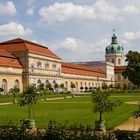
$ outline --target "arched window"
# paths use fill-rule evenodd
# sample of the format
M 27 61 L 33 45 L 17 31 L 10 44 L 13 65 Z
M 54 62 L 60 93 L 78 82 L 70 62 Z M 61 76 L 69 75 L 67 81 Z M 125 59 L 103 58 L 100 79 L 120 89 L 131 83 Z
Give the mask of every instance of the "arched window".
M 54 79 L 53 82 L 54 86 L 56 83 L 56 81 Z
M 68 83 L 66 81 L 65 84 L 66 90 L 68 90 Z
M 82 81 L 81 83 L 81 87 L 83 87 Z
M 85 83 L 85 88 L 87 85 L 85 81 Z
M 90 87 L 90 82 L 89 84 L 89 89 Z
M 121 63 L 121 59 L 119 57 L 118 59 L 118 65 L 122 64 Z
M 112 57 L 112 62 L 114 65 L 114 59 Z
M 38 88 L 40 86 L 41 82 L 40 78 L 37 82 L 36 87 Z
M 4 96 L 7 92 L 7 81 L 8 80 L 4 79 L 3 78 L 2 83 L 3 94 Z
M 19 80 L 16 79 L 15 82 L 15 87 L 18 88 L 19 88 Z
M 49 81 L 47 79 L 46 82 L 45 81 L 46 84 L 46 88 L 49 83 Z
M 76 82 L 76 90 L 78 93 L 78 82 Z

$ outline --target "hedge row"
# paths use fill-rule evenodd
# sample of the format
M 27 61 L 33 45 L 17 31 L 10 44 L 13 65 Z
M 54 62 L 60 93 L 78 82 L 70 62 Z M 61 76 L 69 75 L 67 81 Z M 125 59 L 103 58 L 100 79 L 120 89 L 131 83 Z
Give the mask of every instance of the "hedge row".
M 28 129 L 22 126 L 20 127 L 17 126 L 12 124 L 5 125 L 1 125 L 0 128 L 0 140 L 47 140 L 45 139 L 50 140 L 139 140 L 140 138 L 140 134 L 135 132 L 122 131 L 118 130 L 111 130 L 104 133 L 94 131 L 90 126 L 86 126 L 86 127 L 81 124 L 77 123 L 75 123 L 72 125 L 68 127 L 67 123 L 63 124 L 60 124 L 55 121 L 56 120 L 51 120 L 48 124 L 48 128 L 46 129 Z

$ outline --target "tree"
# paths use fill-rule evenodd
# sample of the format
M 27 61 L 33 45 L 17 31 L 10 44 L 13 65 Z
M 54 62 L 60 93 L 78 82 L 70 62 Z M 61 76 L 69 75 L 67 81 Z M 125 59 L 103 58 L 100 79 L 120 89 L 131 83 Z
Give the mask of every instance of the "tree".
M 105 83 L 103 83 L 102 88 L 102 89 L 106 89 L 104 90 L 108 89 L 108 85 Z
M 33 121 L 35 126 L 34 115 L 34 114 L 32 106 L 34 104 L 36 104 L 37 100 L 38 92 L 37 87 L 36 89 L 35 85 L 30 85 L 30 86 L 26 88 L 24 92 L 22 94 L 19 101 L 20 106 L 28 106 L 28 120 L 27 120 L 29 124 L 30 124 L 31 121 L 33 125 Z M 30 127 L 32 126 L 28 126 Z M 33 127 L 35 127 L 34 125 Z
M 43 91 L 45 88 L 45 87 L 44 83 L 40 83 L 42 84 L 39 84 L 38 89 L 39 91 Z
M 59 87 L 59 86 L 56 82 L 54 85 L 54 88 L 57 92 Z
M 136 119 L 140 117 L 140 104 L 138 104 L 138 106 L 137 111 L 136 109 L 133 113 L 135 119 L 136 117 Z
M 129 79 L 129 81 L 130 81 L 139 88 L 140 86 L 140 54 L 139 52 L 130 50 L 126 56 L 126 60 L 124 60 L 128 63 L 124 72 L 123 71 L 123 75 L 124 77 Z
M 89 87 L 85 87 L 85 91 L 87 92 L 88 88 Z
M 46 86 L 47 89 L 53 91 L 52 84 L 50 83 L 49 82 Z
M 99 127 L 99 124 L 102 123 L 101 126 L 105 125 L 105 122 L 103 125 L 103 119 L 102 117 L 103 113 L 108 112 L 112 112 L 115 108 L 116 107 L 120 105 L 121 105 L 121 101 L 120 100 L 112 101 L 108 99 L 109 95 L 106 91 L 94 91 L 92 95 L 92 101 L 94 102 L 94 106 L 93 110 L 95 113 L 99 113 L 99 121 L 96 121 L 97 124 L 98 122 L 98 127 Z M 98 128 L 99 130 L 100 130 L 100 128 Z
M 9 92 L 13 95 L 13 103 L 17 103 L 16 97 L 16 93 L 17 95 L 20 91 L 20 90 L 17 86 L 13 86 L 15 87 L 11 88 Z

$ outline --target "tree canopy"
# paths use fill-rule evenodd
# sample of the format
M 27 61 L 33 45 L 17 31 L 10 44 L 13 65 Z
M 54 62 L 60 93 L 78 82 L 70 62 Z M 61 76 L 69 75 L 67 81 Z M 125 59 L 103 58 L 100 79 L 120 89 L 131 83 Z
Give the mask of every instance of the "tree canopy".
M 130 50 L 126 56 L 126 60 L 124 60 L 128 63 L 124 72 L 123 71 L 123 75 L 124 77 L 129 79 L 129 81 L 130 81 L 135 85 L 138 87 L 140 87 L 140 54 L 139 52 Z
M 102 117 L 103 113 L 108 112 L 112 112 L 117 106 L 121 105 L 122 102 L 119 100 L 113 100 L 113 101 L 108 99 L 109 95 L 110 96 L 108 92 L 104 91 L 94 91 L 92 94 L 92 101 L 94 102 L 94 106 L 93 110 L 95 113 L 99 113 L 100 117 L 99 120 L 102 121 Z

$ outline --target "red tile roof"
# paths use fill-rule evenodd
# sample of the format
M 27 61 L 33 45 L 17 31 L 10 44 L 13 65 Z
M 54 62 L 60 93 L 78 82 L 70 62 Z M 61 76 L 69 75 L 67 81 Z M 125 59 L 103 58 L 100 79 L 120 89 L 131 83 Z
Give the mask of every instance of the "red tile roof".
M 14 56 L 10 53 L 9 53 L 5 50 L 0 49 L 0 56 L 2 56 L 12 58 L 17 58 Z
M 126 66 L 115 66 L 114 69 L 115 73 L 121 73 L 125 71 Z
M 22 66 L 20 63 L 18 59 L 16 59 L 16 57 L 9 53 L 5 50 L 0 49 L 0 66 L 12 67 L 16 67 L 21 68 Z
M 4 42 L 0 43 L 0 48 L 8 51 L 9 52 L 18 52 L 27 51 L 32 52 L 34 53 L 43 55 L 57 59 L 61 59 L 51 51 L 45 46 L 41 45 L 37 43 L 36 43 L 26 40 L 18 38 L 16 39 L 11 40 Z
M 61 66 L 62 68 L 62 73 L 74 74 L 79 75 L 89 76 L 93 76 L 105 78 L 106 77 L 104 72 L 98 69 L 86 66 L 79 65 L 75 64 L 62 62 Z
M 21 68 L 22 68 L 22 66 L 19 62 L 18 59 L 11 58 L 7 57 L 0 56 L 0 66 L 12 67 Z

